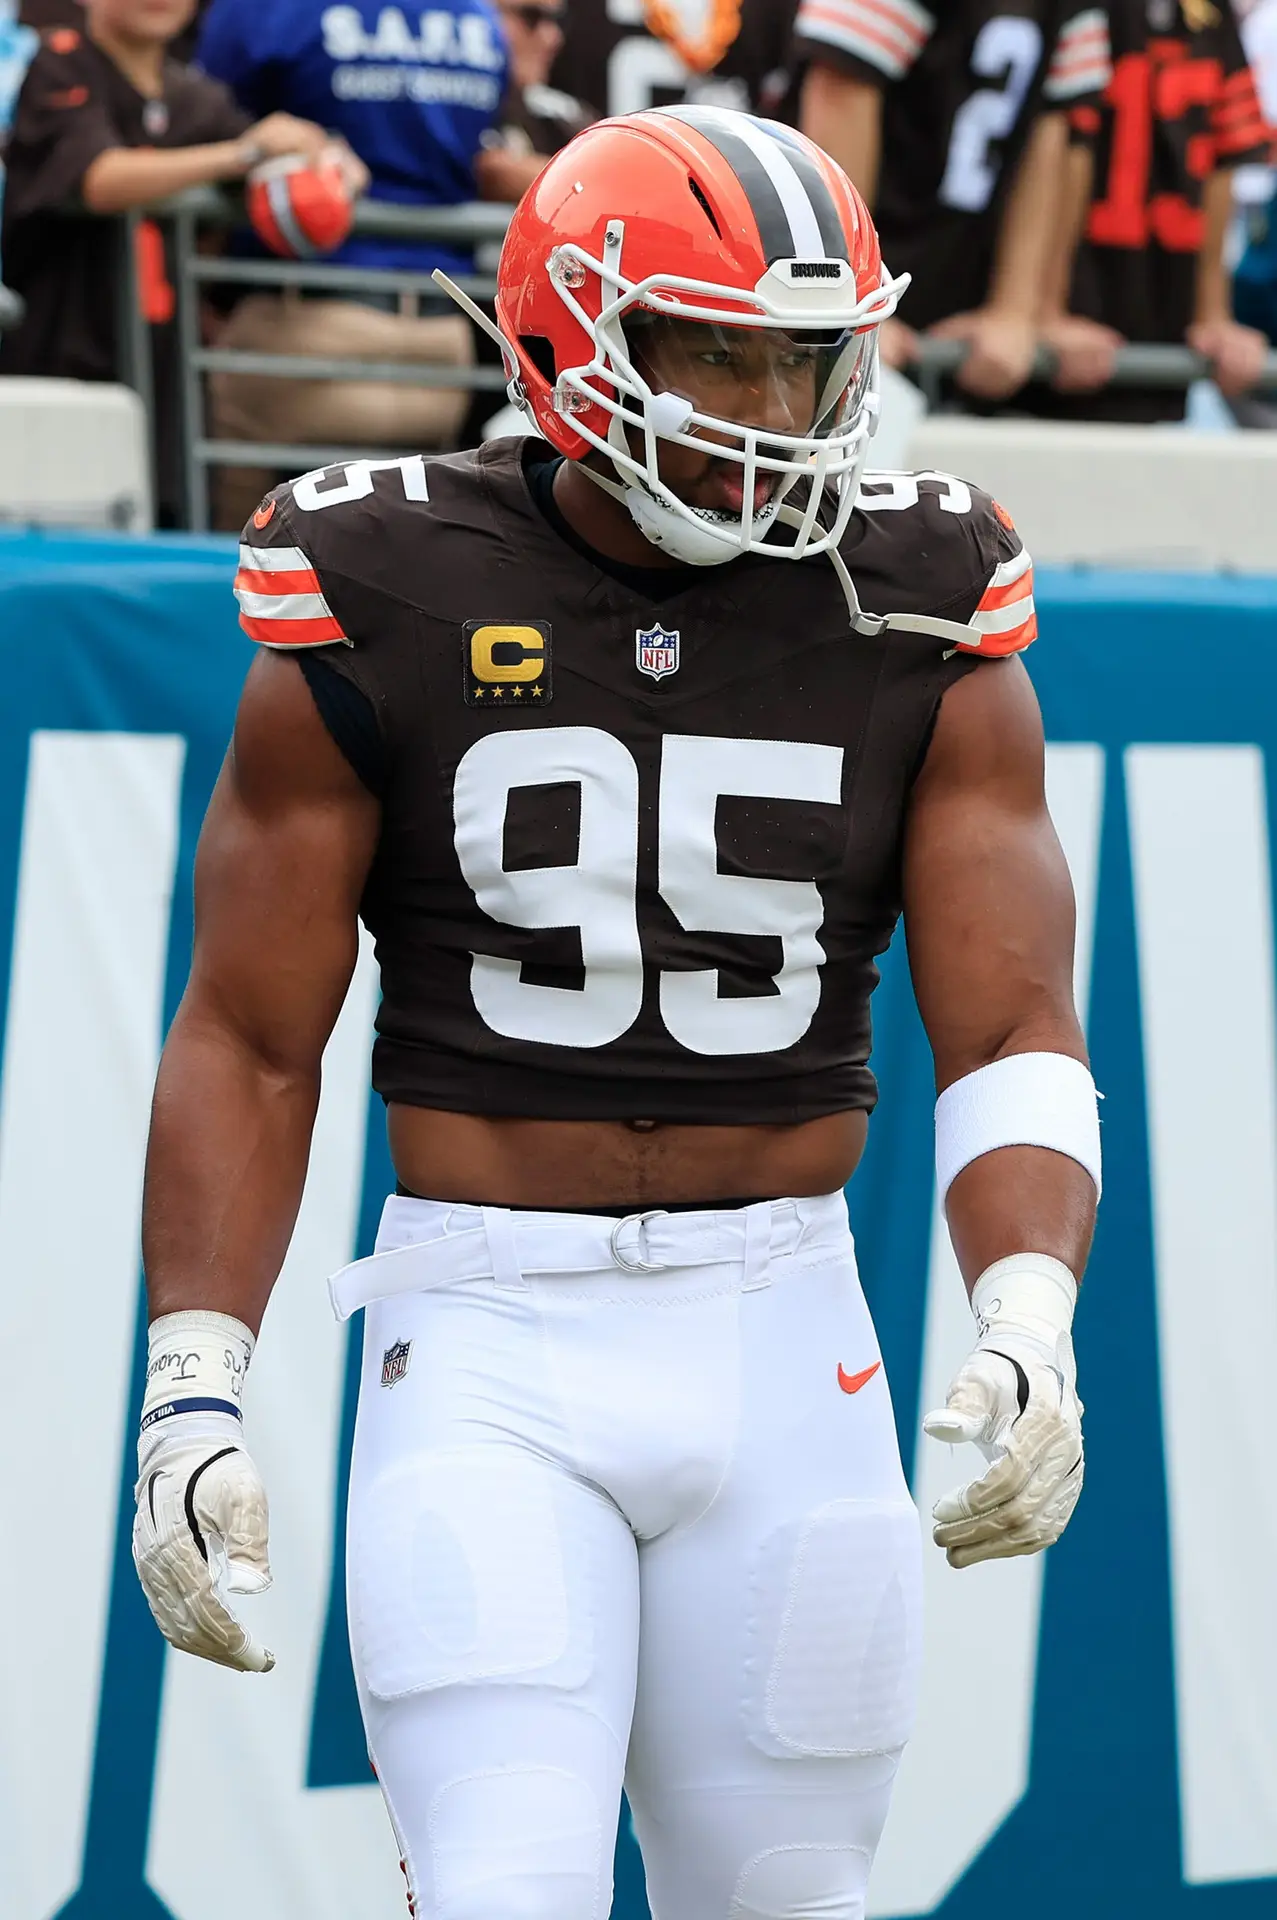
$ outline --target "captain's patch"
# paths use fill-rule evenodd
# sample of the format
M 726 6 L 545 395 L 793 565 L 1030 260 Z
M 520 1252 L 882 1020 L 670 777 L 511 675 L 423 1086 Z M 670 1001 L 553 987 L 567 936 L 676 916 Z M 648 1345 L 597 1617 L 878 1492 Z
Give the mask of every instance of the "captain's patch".
M 516 624 L 470 621 L 463 626 L 463 681 L 466 704 L 497 710 L 528 710 L 548 705 L 552 692 L 551 626 L 543 621 Z

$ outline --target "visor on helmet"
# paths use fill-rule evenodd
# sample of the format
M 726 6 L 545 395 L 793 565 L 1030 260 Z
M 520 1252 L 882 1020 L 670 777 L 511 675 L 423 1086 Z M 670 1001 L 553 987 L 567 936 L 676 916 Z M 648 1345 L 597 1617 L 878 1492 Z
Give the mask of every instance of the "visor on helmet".
M 747 538 L 764 535 L 779 505 L 798 479 L 817 478 L 823 441 L 862 411 L 873 373 L 873 337 L 843 329 L 797 329 L 696 320 L 638 309 L 627 314 L 623 331 L 628 360 L 652 398 L 644 407 L 622 406 L 614 425 L 623 427 L 628 450 L 652 472 L 643 441 L 654 424 L 657 441 L 710 455 L 711 465 L 698 464 L 695 480 L 677 478 L 677 463 L 654 450 L 662 484 L 707 523 L 736 531 L 748 522 Z M 844 463 L 833 461 L 834 479 Z

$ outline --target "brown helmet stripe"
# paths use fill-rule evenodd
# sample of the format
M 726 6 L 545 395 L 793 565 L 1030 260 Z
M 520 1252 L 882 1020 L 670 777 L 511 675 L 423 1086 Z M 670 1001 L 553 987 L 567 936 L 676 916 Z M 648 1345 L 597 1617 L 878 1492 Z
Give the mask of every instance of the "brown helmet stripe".
M 732 168 L 747 198 L 758 228 L 762 254 L 768 264 L 777 259 L 793 257 L 795 249 L 793 234 L 783 202 L 761 161 L 749 146 L 737 135 L 695 108 L 676 106 L 661 110 L 687 123 L 709 141 Z
M 691 106 L 676 106 L 658 110 L 693 128 L 720 153 L 735 173 L 754 213 L 763 254 L 768 263 L 785 258 L 849 258 L 847 242 L 835 198 L 804 145 L 791 131 L 775 123 L 728 110 Z M 771 152 L 766 161 L 759 147 L 764 141 Z

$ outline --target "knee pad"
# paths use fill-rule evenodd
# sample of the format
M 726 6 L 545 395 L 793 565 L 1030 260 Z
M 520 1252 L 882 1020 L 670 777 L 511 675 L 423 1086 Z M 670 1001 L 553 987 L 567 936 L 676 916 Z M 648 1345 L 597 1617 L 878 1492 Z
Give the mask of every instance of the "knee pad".
M 429 1813 L 429 1845 L 435 1897 L 429 1911 L 435 1920 L 598 1920 L 606 1913 L 610 1888 L 610 1863 L 603 1860 L 603 1825 L 593 1791 L 585 1780 L 566 1771 L 547 1767 L 509 1768 L 465 1776 L 448 1783 L 435 1794 Z
M 752 1580 L 744 1714 L 751 1743 L 771 1757 L 853 1758 L 892 1752 L 905 1744 L 912 1730 L 922 1648 L 921 1601 L 921 1539 L 917 1513 L 911 1502 L 844 1499 L 829 1502 L 763 1541 Z
M 862 1920 L 871 1859 L 867 1849 L 851 1845 L 792 1845 L 771 1848 L 753 1857 L 742 1870 L 732 1897 L 728 1920 L 805 1920 L 818 1913 L 822 1920 Z

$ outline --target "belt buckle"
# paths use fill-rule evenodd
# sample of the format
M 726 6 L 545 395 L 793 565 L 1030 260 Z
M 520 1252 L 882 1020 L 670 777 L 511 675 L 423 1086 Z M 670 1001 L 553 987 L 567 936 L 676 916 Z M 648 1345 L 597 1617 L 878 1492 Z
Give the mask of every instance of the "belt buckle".
M 623 1230 L 634 1223 L 637 1243 L 641 1250 L 643 1228 L 648 1221 L 668 1217 L 668 1210 L 659 1208 L 624 1216 L 615 1223 L 610 1233 L 610 1246 L 614 1263 L 624 1270 L 632 1272 L 653 1273 L 667 1270 L 669 1262 L 647 1262 L 640 1257 L 631 1259 L 621 1248 L 618 1240 Z

